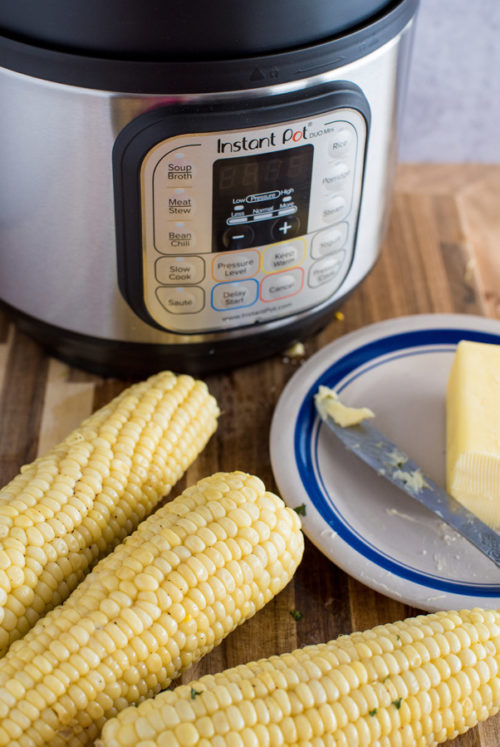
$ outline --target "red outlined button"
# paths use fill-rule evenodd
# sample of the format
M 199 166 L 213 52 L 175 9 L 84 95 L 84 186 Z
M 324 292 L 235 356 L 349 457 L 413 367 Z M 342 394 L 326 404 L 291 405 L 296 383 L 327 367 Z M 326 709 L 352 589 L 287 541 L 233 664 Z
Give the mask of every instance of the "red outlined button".
M 304 284 L 304 270 L 301 268 L 295 268 L 286 271 L 274 273 L 265 277 L 261 282 L 260 297 L 260 301 L 268 303 L 287 298 L 295 295 L 300 292 Z

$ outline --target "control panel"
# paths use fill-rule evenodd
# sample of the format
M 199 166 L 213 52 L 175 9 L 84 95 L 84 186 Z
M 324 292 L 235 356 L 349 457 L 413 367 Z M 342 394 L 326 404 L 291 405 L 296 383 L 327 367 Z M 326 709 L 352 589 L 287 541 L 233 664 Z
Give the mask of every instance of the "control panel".
M 141 299 L 139 307 L 155 325 L 179 334 L 212 332 L 272 321 L 307 310 L 329 299 L 344 281 L 353 258 L 362 185 L 368 124 L 365 114 L 354 106 L 341 106 L 323 113 L 253 127 L 175 134 L 153 143 L 142 155 L 137 173 L 138 223 L 136 252 L 140 255 L 138 278 L 120 283 L 135 292 L 127 294 L 129 302 Z M 121 268 L 122 279 L 127 270 L 126 261 Z

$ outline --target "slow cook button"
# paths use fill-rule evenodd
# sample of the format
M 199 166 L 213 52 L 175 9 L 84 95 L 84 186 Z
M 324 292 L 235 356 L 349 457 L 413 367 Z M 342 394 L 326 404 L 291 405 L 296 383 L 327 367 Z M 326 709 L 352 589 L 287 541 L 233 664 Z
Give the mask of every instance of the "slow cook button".
M 158 282 L 164 285 L 193 284 L 201 282 L 205 274 L 205 265 L 204 261 L 201 257 L 191 256 L 179 257 L 162 257 L 155 262 L 155 275 Z
M 213 287 L 212 292 L 212 307 L 216 310 L 220 311 L 229 309 L 233 309 L 250 306 L 257 301 L 258 293 L 258 284 L 256 280 L 252 279 L 250 280 L 235 282 L 221 283 Z
M 196 287 L 180 287 L 172 288 L 164 286 L 156 288 L 156 296 L 163 307 L 169 312 L 173 314 L 183 314 L 196 313 L 202 310 L 204 306 L 204 293 L 203 289 Z
M 315 262 L 309 269 L 308 282 L 309 287 L 314 288 L 332 281 L 337 275 L 342 265 L 346 253 L 344 250 L 331 255 L 327 256 L 322 259 Z
M 334 195 L 326 202 L 322 212 L 323 221 L 328 224 L 333 224 L 341 221 L 347 215 L 347 199 L 341 194 Z
M 297 239 L 296 241 L 288 242 L 271 246 L 265 249 L 263 256 L 263 270 L 268 273 L 274 272 L 292 267 L 303 262 L 305 255 L 305 243 L 303 239 Z
M 348 230 L 348 224 L 344 222 L 336 226 L 317 232 L 312 238 L 311 256 L 315 259 L 331 254 L 341 248 L 344 244 L 347 238 Z
M 236 280 L 251 277 L 257 273 L 259 265 L 259 255 L 257 251 L 252 250 L 250 251 L 218 254 L 213 260 L 212 265 L 212 273 L 215 280 L 224 281 Z
M 286 298 L 295 295 L 302 289 L 304 281 L 304 272 L 300 267 L 286 272 L 277 273 L 268 276 L 263 279 L 261 285 L 261 300 L 264 302 L 270 302 Z

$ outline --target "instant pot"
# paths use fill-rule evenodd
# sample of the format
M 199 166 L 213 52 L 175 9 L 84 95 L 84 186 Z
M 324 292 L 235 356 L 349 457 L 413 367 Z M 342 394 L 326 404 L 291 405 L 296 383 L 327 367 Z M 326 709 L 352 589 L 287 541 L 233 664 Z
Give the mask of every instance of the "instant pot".
M 0 166 L 3 184 L 0 199 L 0 300 L 21 327 L 56 356 L 97 373 L 134 376 L 165 367 L 198 373 L 244 364 L 285 349 L 292 341 L 305 339 L 326 325 L 333 311 L 367 274 L 377 259 L 385 225 L 397 152 L 397 133 L 418 0 L 252 0 L 244 4 L 230 0 L 177 2 L 162 0 L 3 0 L 0 9 Z

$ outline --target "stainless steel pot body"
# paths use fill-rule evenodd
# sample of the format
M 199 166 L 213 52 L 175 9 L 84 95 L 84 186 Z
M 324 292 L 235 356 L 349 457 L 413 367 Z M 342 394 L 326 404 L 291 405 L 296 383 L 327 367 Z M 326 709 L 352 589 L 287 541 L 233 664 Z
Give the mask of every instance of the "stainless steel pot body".
M 251 106 L 252 98 L 267 96 L 271 103 L 287 92 L 307 92 L 320 84 L 344 80 L 360 88 L 370 107 L 371 119 L 364 163 L 363 184 L 355 248 L 349 271 L 333 297 L 319 303 L 317 308 L 336 305 L 364 278 L 377 259 L 385 228 L 398 147 L 398 135 L 411 43 L 413 20 L 399 34 L 371 53 L 344 66 L 282 84 L 225 92 L 197 93 L 196 79 L 186 94 L 144 95 L 89 89 L 47 81 L 5 69 L 0 69 L 0 94 L 3 112 L 0 122 L 0 168 L 4 184 L 0 201 L 0 299 L 14 310 L 53 327 L 98 340 L 169 346 L 188 346 L 195 342 L 241 339 L 256 330 L 241 329 L 193 334 L 172 334 L 142 320 L 123 299 L 118 287 L 112 159 L 114 140 L 128 123 L 153 107 L 232 102 Z M 307 310 L 259 325 L 262 341 L 271 330 L 290 328 L 311 313 Z

